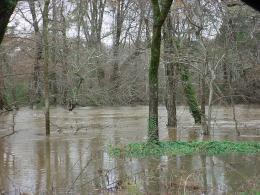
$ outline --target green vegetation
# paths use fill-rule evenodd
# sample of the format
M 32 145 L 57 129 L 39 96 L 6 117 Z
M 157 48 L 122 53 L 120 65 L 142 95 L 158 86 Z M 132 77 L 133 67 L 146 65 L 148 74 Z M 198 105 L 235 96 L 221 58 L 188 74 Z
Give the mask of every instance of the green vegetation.
M 172 155 L 189 155 L 199 153 L 205 153 L 209 155 L 214 155 L 226 153 L 255 153 L 260 152 L 260 142 L 242 142 L 220 141 L 194 141 L 190 142 L 180 141 L 163 141 L 158 144 L 140 143 L 133 143 L 125 146 L 121 146 L 111 147 L 109 151 L 112 156 L 117 156 L 124 155 L 130 157 L 158 156 L 167 154 Z
M 196 124 L 200 124 L 201 122 L 201 111 L 198 104 L 196 96 L 196 93 L 194 88 L 192 85 L 190 77 L 191 79 L 191 77 L 190 73 L 186 66 L 183 64 L 180 66 L 182 83 L 184 90 L 184 91 L 190 111 L 194 119 Z

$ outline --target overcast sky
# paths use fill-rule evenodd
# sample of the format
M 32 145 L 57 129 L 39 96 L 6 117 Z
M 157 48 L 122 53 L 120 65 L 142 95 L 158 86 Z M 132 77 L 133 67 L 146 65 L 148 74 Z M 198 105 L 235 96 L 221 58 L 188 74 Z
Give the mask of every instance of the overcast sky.
M 26 2 L 19 1 L 15 10 L 10 20 L 9 27 L 14 30 L 14 33 L 19 36 L 29 36 L 33 31 L 32 22 L 32 18 L 28 3 Z M 111 31 L 113 18 L 112 17 L 108 12 L 105 12 L 104 16 L 103 27 L 102 31 L 103 35 L 107 34 Z M 43 9 L 43 5 L 42 4 L 40 5 L 38 1 L 36 4 L 37 18 L 40 23 L 40 27 L 41 29 L 42 22 L 42 18 L 41 9 Z M 67 28 L 67 36 L 70 37 L 75 37 L 77 36 L 76 25 L 71 24 L 69 28 L 68 30 Z M 65 10 L 65 15 L 70 15 L 73 9 L 73 6 L 67 2 Z M 112 44 L 112 35 L 106 37 L 101 41 L 107 45 L 111 46 Z M 51 16 L 51 9 L 49 12 L 50 18 Z M 82 32 L 82 37 L 84 37 L 83 34 Z

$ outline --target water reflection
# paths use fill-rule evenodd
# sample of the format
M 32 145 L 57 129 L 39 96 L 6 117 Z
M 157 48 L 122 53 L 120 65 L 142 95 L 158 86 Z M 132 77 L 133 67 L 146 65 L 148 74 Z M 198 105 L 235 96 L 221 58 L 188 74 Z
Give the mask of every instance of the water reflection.
M 132 142 L 142 141 L 146 140 L 146 125 L 147 107 L 139 106 L 135 107 L 99 108 L 93 107 L 77 109 L 73 112 L 66 111 L 61 108 L 52 109 L 53 128 L 51 137 L 47 138 L 44 135 L 44 123 L 42 111 L 35 111 L 25 108 L 18 111 L 16 118 L 16 134 L 0 140 L 0 192 L 4 194 L 87 194 L 128 194 L 134 194 L 138 192 L 145 194 L 232 194 L 251 190 L 260 191 L 260 169 L 259 165 L 260 155 L 236 155 L 208 156 L 204 155 L 184 156 L 164 156 L 156 158 L 130 159 L 123 156 L 119 158 L 113 158 L 108 155 L 107 147 L 111 144 L 124 144 Z M 165 109 L 160 107 L 160 138 L 170 140 L 206 140 L 210 138 L 201 136 L 199 127 L 194 126 L 187 108 L 181 107 L 177 111 L 179 123 L 177 129 L 166 128 L 166 114 Z M 212 116 L 216 117 L 213 139 L 237 139 L 233 130 L 232 113 L 229 108 L 216 108 Z M 242 134 L 252 134 L 256 128 L 260 129 L 260 108 L 241 106 L 237 106 L 239 125 Z M 11 123 L 11 116 L 6 115 L 1 118 L 0 127 L 6 127 Z M 6 128 L 2 129 L 0 135 L 4 134 Z M 244 137 L 239 139 L 248 140 L 252 138 Z M 57 127 L 63 130 L 58 132 Z M 252 139 L 259 140 L 259 138 Z

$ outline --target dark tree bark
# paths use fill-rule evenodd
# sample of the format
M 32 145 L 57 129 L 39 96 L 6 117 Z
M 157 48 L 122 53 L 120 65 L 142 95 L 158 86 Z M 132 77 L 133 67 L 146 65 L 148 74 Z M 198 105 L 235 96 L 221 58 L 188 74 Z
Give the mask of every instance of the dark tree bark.
M 58 38 L 57 40 L 58 34 L 58 23 L 57 8 L 57 4 L 56 0 L 52 0 L 52 27 L 52 41 L 51 50 L 51 54 L 50 59 L 51 57 L 51 63 L 53 67 L 51 77 L 51 88 L 53 99 L 53 103 L 56 104 L 57 104 L 58 99 L 57 97 L 58 93 L 57 78 L 57 72 L 56 74 L 57 68 L 57 62 L 58 64 L 57 55 L 57 50 Z
M 39 29 L 39 25 L 37 20 L 35 6 L 34 0 L 30 0 L 29 3 L 30 10 L 32 17 L 33 21 L 33 25 L 35 37 L 35 59 L 33 67 L 34 68 L 33 75 L 33 99 L 32 104 L 39 103 L 41 99 L 40 82 L 40 63 L 42 59 L 42 49 L 43 51 L 42 44 L 42 39 L 41 34 Z
M 125 0 L 118 0 L 116 6 L 116 19 L 115 17 L 116 23 L 116 31 L 113 46 L 113 54 L 114 60 L 112 73 L 111 78 L 112 83 L 113 81 L 113 91 L 117 91 L 119 87 L 119 62 L 118 58 L 120 42 L 121 35 L 124 18 L 123 7 L 124 9 Z
M 158 118 L 158 71 L 160 60 L 160 56 L 161 36 L 161 32 L 162 26 L 167 16 L 171 6 L 173 0 L 164 0 L 162 3 L 161 8 L 160 8 L 158 0 L 151 0 L 152 4 L 153 16 L 153 32 L 151 46 L 151 55 L 149 71 L 149 108 L 148 131 L 148 142 L 153 142 L 158 143 L 159 139 Z
M 67 80 L 68 64 L 68 60 L 69 50 L 67 40 L 66 26 L 67 28 L 66 20 L 64 14 L 64 0 L 63 0 L 61 4 L 60 14 L 61 18 L 62 28 L 61 30 L 62 34 L 62 42 L 63 46 L 62 59 L 62 75 L 63 83 L 62 92 L 63 96 L 62 99 L 62 103 L 65 105 L 67 105 L 68 99 L 68 84 Z
M 16 6 L 18 0 L 2 0 L 0 3 L 0 43 L 1 45 L 6 29 L 6 28 L 9 22 L 9 20 Z
M 248 5 L 255 9 L 256 10 L 260 11 L 260 5 L 258 1 L 254 0 L 241 0 L 244 2 Z
M 174 45 L 172 37 L 172 33 L 173 29 L 171 18 L 172 17 L 168 16 L 164 27 L 164 56 L 166 64 L 165 65 L 166 85 L 166 94 L 165 101 L 168 117 L 167 126 L 176 128 L 177 127 L 176 106 L 176 98 L 177 78 L 176 80 L 177 75 L 176 66 L 174 62 L 173 61 L 173 53 Z
M 6 58 L 6 54 L 3 48 L 0 48 L 0 110 L 3 110 L 5 107 L 6 102 L 5 97 L 5 92 L 4 94 L 5 89 L 4 78 L 3 69 L 3 65 L 7 63 L 6 60 L 7 62 Z
M 7 26 L 9 22 L 9 20 L 16 6 L 17 2 L 17 0 L 2 0 L 0 3 L 0 44 L 2 43 L 3 39 Z M 1 76 L 0 80 L 0 87 L 1 85 L 0 94 L 0 109 L 3 109 L 5 100 L 3 91 L 4 87 L 3 88 L 4 84 L 3 77 L 1 73 L 3 72 L 1 71 L 0 76 Z
M 43 34 L 44 52 L 44 92 L 45 98 L 44 96 L 45 102 L 45 123 L 46 135 L 49 135 L 50 133 L 50 122 L 49 95 L 49 54 L 48 34 L 48 20 L 49 22 L 48 16 L 50 0 L 45 0 L 44 4 L 43 17 Z

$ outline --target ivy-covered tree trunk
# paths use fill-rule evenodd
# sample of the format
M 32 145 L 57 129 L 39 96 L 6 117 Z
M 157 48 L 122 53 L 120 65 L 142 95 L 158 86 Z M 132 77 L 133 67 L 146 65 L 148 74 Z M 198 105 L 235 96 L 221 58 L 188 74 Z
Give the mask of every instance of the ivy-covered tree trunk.
M 172 127 L 176 128 L 177 127 L 176 106 L 176 91 L 177 85 L 176 72 L 176 66 L 174 62 L 173 61 L 173 55 L 174 45 L 172 37 L 172 23 L 171 18 L 172 17 L 168 16 L 164 27 L 164 61 L 166 62 L 165 66 L 166 86 L 166 94 L 165 101 L 168 118 L 167 125 L 168 127 Z
M 167 16 L 171 6 L 173 0 L 164 0 L 161 4 L 161 8 L 160 8 L 158 0 L 151 0 L 152 4 L 153 14 L 153 31 L 151 47 L 151 55 L 149 71 L 149 108 L 148 131 L 148 142 L 158 143 L 159 139 L 158 118 L 158 71 L 160 60 L 161 35 L 161 32 L 162 26 Z
M 182 64 L 180 66 L 181 74 L 182 86 L 183 84 L 184 91 L 187 101 L 190 111 L 193 117 L 196 124 L 200 124 L 201 122 L 201 111 L 198 104 L 196 96 L 195 91 L 190 80 L 191 75 L 186 65 Z

